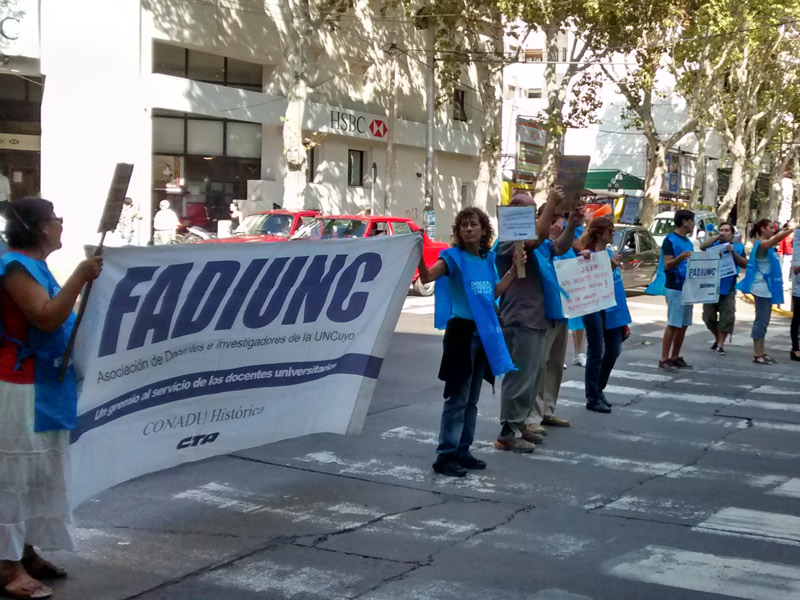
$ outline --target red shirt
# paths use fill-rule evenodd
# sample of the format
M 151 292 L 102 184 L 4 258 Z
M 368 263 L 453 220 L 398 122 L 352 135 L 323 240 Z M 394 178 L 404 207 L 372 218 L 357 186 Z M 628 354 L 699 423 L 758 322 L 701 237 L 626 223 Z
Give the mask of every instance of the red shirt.
M 34 384 L 34 364 L 32 356 L 23 360 L 19 370 L 15 372 L 14 368 L 17 362 L 17 354 L 18 346 L 4 337 L 0 341 L 0 380 L 11 383 L 22 384 Z M 6 334 L 19 340 L 27 344 L 29 322 L 21 310 L 14 302 L 4 287 L 0 286 L 0 323 Z
M 778 249 L 778 253 L 784 255 L 792 255 L 793 251 L 793 246 L 794 232 L 779 242 Z

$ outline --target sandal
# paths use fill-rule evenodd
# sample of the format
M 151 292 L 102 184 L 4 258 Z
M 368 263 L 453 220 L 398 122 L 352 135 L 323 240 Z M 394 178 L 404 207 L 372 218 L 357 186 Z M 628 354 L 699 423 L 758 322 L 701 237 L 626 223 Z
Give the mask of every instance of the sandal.
M 777 361 L 772 357 L 768 354 L 764 354 L 763 357 L 767 362 L 767 364 L 777 364 Z
M 68 573 L 66 570 L 35 554 L 31 559 L 22 559 L 22 564 L 29 575 L 35 579 L 57 579 L 66 577 Z
M 2 589 L 3 595 L 18 600 L 43 600 L 52 596 L 53 590 L 26 574 L 20 576 L 5 584 Z
M 766 354 L 759 356 L 753 356 L 753 362 L 758 364 L 767 365 L 771 365 L 776 364 L 774 360 Z

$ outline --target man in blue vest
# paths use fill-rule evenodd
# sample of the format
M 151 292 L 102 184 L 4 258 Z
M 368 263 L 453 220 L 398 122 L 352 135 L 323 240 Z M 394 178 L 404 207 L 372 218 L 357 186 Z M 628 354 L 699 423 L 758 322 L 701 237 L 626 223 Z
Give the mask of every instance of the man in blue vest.
M 735 322 L 735 300 L 736 292 L 734 288 L 740 268 L 746 268 L 747 261 L 743 244 L 733 242 L 735 229 L 731 223 L 725 222 L 720 225 L 718 234 L 706 237 L 700 244 L 700 249 L 705 251 L 706 249 L 724 244 L 730 244 L 729 251 L 736 267 L 736 274 L 721 278 L 719 289 L 719 300 L 715 303 L 708 303 L 703 305 L 703 322 L 716 338 L 711 350 L 722 356 L 726 355 L 724 344 L 728 335 L 732 334 Z
M 685 337 L 687 327 L 692 324 L 693 304 L 682 304 L 682 290 L 686 278 L 687 262 L 693 252 L 693 244 L 688 236 L 693 232 L 695 224 L 693 211 L 683 209 L 676 212 L 674 218 L 674 231 L 667 235 L 662 245 L 662 259 L 665 276 L 665 294 L 668 310 L 668 323 L 663 336 L 661 360 L 659 362 L 659 368 L 670 371 L 681 369 L 692 369 L 679 354 Z

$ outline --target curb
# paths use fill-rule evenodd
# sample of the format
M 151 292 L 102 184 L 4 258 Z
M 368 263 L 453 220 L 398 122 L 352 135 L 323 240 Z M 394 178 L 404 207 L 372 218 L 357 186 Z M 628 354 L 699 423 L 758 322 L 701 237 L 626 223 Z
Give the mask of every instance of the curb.
M 786 318 L 792 318 L 793 314 L 792 312 L 781 308 L 777 305 L 772 305 L 772 313 L 773 313 Z M 741 294 L 741 298 L 746 302 L 750 304 L 755 304 L 751 294 Z

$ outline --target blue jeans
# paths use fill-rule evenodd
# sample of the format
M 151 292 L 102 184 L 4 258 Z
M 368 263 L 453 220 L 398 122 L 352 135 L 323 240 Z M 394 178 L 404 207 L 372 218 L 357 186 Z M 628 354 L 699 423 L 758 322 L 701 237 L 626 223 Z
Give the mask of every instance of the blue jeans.
M 587 339 L 587 360 L 585 370 L 585 393 L 587 403 L 600 403 L 611 373 L 617 359 L 621 352 L 622 336 L 622 327 L 610 329 L 605 329 L 605 311 L 600 311 L 583 316 L 583 320 Z
M 484 372 L 485 354 L 477 333 L 472 336 L 471 345 L 471 351 L 472 373 L 454 393 L 444 401 L 437 452 L 438 459 L 453 458 L 468 454 L 470 446 L 473 442 L 477 418 L 477 405 L 480 395 Z
M 754 295 L 755 309 L 755 317 L 752 328 L 751 337 L 756 340 L 760 340 L 765 338 L 771 315 L 772 303 L 771 298 L 767 298 Z

